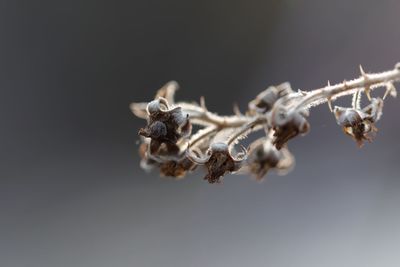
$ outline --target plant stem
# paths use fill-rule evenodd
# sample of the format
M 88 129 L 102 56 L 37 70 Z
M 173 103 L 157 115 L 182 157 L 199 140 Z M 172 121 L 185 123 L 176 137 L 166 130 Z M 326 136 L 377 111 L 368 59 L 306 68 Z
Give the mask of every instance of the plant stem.
M 206 126 L 210 125 L 214 125 L 221 129 L 224 128 L 234 127 L 239 127 L 246 123 L 254 117 L 244 116 L 245 115 L 239 116 L 234 115 L 232 116 L 220 116 L 208 111 L 203 108 L 196 105 L 182 102 L 175 105 L 182 107 L 183 112 L 188 113 L 190 119 L 192 123 Z
M 218 128 L 214 126 L 210 126 L 206 128 L 200 130 L 190 138 L 189 142 L 190 146 L 192 146 L 196 144 L 199 141 L 207 136 L 212 134 L 218 130 Z
M 228 145 L 230 145 L 237 140 L 243 135 L 244 135 L 249 132 L 252 132 L 257 130 L 259 129 L 255 127 L 263 124 L 267 122 L 267 120 L 266 116 L 258 116 L 254 118 L 252 119 L 254 120 L 249 121 L 245 124 L 241 126 L 242 127 L 236 130 L 226 141 Z
M 329 101 L 332 101 L 340 97 L 353 94 L 359 89 L 364 88 L 366 94 L 368 95 L 370 90 L 372 90 L 376 88 L 385 86 L 386 83 L 398 81 L 400 80 L 400 69 L 397 65 L 394 69 L 386 72 L 366 74 L 361 70 L 361 76 L 358 78 L 350 81 L 346 81 L 333 85 L 329 85 L 325 87 L 318 89 L 310 91 L 303 97 L 303 99 L 294 105 L 293 109 L 298 109 L 303 107 L 308 108 L 314 107 Z M 289 98 L 296 98 L 302 93 L 294 93 L 293 95 L 289 96 Z

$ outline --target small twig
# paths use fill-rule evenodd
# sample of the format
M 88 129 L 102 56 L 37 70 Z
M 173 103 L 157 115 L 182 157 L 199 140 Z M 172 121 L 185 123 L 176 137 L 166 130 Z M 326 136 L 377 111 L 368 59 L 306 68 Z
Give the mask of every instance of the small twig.
M 187 113 L 190 117 L 193 124 L 204 125 L 202 126 L 214 125 L 221 129 L 229 127 L 239 127 L 253 118 L 246 116 L 220 116 L 214 113 L 208 111 L 203 108 L 193 104 L 182 102 L 175 104 L 178 106 L 182 107 L 183 112 Z
M 214 126 L 210 126 L 206 128 L 200 130 L 190 138 L 189 142 L 188 142 L 190 146 L 193 146 L 197 144 L 197 142 L 198 142 L 216 132 L 217 132 L 218 128 Z
M 352 94 L 359 89 L 368 88 L 367 90 L 372 90 L 380 87 L 384 87 L 387 82 L 395 82 L 400 80 L 400 69 L 397 67 L 392 70 L 380 73 L 370 74 L 365 74 L 365 73 L 358 78 L 350 81 L 345 81 L 341 83 L 333 85 L 329 85 L 325 87 L 308 92 L 306 96 L 293 107 L 293 109 L 298 109 L 302 107 L 311 108 L 327 102 L 330 98 L 332 102 L 337 98 Z M 296 94 L 288 98 L 298 97 L 297 92 Z
M 256 128 L 256 126 L 262 126 L 262 124 L 266 123 L 267 120 L 265 116 L 259 116 L 255 118 L 243 125 L 239 128 L 230 136 L 229 137 L 226 142 L 229 145 L 236 142 L 242 136 L 249 132 L 253 132 L 256 130 L 263 129 L 261 128 Z

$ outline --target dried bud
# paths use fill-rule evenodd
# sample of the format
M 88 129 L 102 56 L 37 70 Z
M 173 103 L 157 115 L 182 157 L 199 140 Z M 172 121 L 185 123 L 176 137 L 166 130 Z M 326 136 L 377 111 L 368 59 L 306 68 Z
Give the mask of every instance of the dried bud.
M 350 108 L 335 107 L 334 112 L 337 122 L 342 128 L 344 132 L 352 137 L 357 143 L 361 147 L 365 140 L 371 142 L 372 138 L 371 134 L 378 131 L 375 126 L 375 122 L 379 120 L 382 114 L 383 100 L 379 98 L 373 98 L 368 106 L 361 110 L 360 109 Z
M 295 162 L 294 158 L 287 148 L 288 147 L 283 147 L 280 151 L 275 147 L 269 139 L 261 138 L 251 144 L 247 161 L 246 171 L 251 173 L 255 176 L 257 180 L 262 180 L 265 175 L 266 175 L 271 168 L 277 171 L 279 175 L 287 174 L 293 167 Z
M 177 107 L 170 109 L 167 100 L 163 98 L 160 98 L 149 103 L 147 107 L 147 111 L 149 116 L 148 123 L 146 127 L 139 130 L 139 134 L 147 138 L 151 138 L 152 142 L 150 146 L 152 153 L 163 143 L 172 144 L 176 144 L 180 138 L 185 137 L 189 135 L 191 131 L 191 126 L 188 114 L 183 113 L 180 107 Z
M 272 111 L 271 118 L 272 129 L 274 130 L 274 138 L 273 143 L 279 151 L 290 139 L 295 137 L 300 134 L 304 134 L 308 132 L 310 128 L 310 126 L 306 118 L 308 115 L 308 110 L 295 110 L 288 112 L 283 108 L 277 108 Z
M 293 92 L 291 88 L 290 83 L 286 82 L 276 86 L 271 86 L 262 92 L 253 100 L 249 103 L 249 113 L 252 114 L 260 113 L 261 114 L 265 113 L 271 110 L 273 106 L 278 99 L 287 95 Z
M 236 158 L 232 157 L 229 151 L 229 147 L 227 144 L 220 142 L 216 143 L 213 143 L 207 151 L 206 155 L 199 157 L 193 153 L 193 151 L 189 149 L 187 151 L 187 157 L 195 163 L 201 165 L 205 165 L 208 172 L 204 179 L 211 183 L 219 183 L 221 177 L 228 173 L 238 171 L 246 159 L 246 151 L 239 153 Z

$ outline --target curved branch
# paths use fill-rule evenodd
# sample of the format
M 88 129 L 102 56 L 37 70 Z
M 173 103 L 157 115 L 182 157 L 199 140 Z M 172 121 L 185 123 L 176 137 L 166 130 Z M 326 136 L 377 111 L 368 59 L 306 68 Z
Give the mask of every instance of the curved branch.
M 377 88 L 386 86 L 387 83 L 391 82 L 400 81 L 400 69 L 398 65 L 394 69 L 389 71 L 378 73 L 374 73 L 366 74 L 360 66 L 361 74 L 359 78 L 349 81 L 345 81 L 341 83 L 333 85 L 329 85 L 325 87 L 318 89 L 313 90 L 307 93 L 299 102 L 294 105 L 293 109 L 298 109 L 303 107 L 308 108 L 314 107 L 329 101 L 333 101 L 338 98 L 344 96 L 354 94 L 358 90 L 364 88 L 365 93 L 369 96 L 369 91 Z M 299 96 L 299 92 L 294 94 L 290 98 Z

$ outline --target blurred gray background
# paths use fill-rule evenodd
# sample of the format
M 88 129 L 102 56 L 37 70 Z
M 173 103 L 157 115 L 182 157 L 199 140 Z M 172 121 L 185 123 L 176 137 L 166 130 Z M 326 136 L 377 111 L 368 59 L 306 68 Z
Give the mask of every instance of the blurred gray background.
M 226 176 L 222 185 L 210 185 L 202 180 L 202 173 L 198 172 L 179 182 L 159 177 L 158 173 L 147 174 L 139 168 L 137 149 L 137 131 L 145 122 L 135 118 L 128 109 L 129 102 L 150 100 L 161 85 L 171 79 L 177 80 L 182 87 L 177 96 L 179 100 L 197 100 L 204 94 L 209 108 L 221 114 L 229 114 L 236 100 L 244 110 L 248 101 L 269 85 L 289 81 L 294 88 L 307 90 L 325 85 L 328 79 L 333 83 L 357 77 L 359 63 L 368 71 L 390 70 L 400 58 L 399 0 L 308 1 L 217 1 L 151 0 L 135 1 L 44 1 L 0 0 L 0 267 L 47 267 L 80 266 L 84 267 L 167 266 L 175 267 L 220 266 L 353 266 L 400 266 L 400 167 L 399 163 L 400 107 L 398 100 L 387 99 L 375 142 L 359 150 L 353 141 L 342 133 L 326 106 L 315 109 L 310 118 L 312 129 L 309 135 L 289 143 L 297 159 L 296 169 L 285 177 L 270 175 L 264 183 L 258 183 L 245 176 Z

